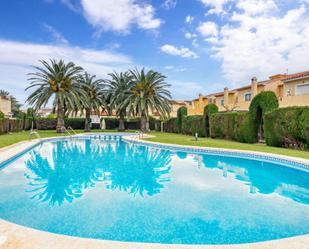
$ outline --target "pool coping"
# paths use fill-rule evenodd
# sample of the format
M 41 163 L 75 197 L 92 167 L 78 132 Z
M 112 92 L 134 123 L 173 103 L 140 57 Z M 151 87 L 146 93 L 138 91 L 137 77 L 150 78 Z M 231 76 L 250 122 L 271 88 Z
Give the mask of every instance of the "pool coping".
M 113 241 L 82 238 L 50 233 L 30 228 L 19 225 L 0 219 L 0 248 L 7 249 L 71 249 L 160 249 L 249 249 L 307 249 L 309 242 L 309 234 L 281 239 L 254 243 L 242 244 L 220 245 L 186 245 L 170 244 L 140 243 Z M 123 139 L 130 142 L 145 145 L 150 145 L 161 148 L 187 150 L 191 152 L 222 152 L 238 153 L 261 156 L 275 158 L 282 160 L 296 161 L 309 167 L 309 160 L 305 159 L 268 153 L 238 150 L 179 145 L 160 143 L 143 140 L 145 138 L 150 138 L 150 135 L 142 136 L 127 133 L 127 135 Z M 14 160 L 16 156 L 23 153 L 36 146 L 42 142 L 50 140 L 63 139 L 69 139 L 69 137 L 51 137 L 27 141 L 23 141 L 0 149 L 0 164 L 6 163 L 7 161 Z M 103 135 L 121 135 L 118 133 L 100 133 Z M 88 133 L 84 133 L 73 136 L 76 137 L 87 135 L 93 135 Z

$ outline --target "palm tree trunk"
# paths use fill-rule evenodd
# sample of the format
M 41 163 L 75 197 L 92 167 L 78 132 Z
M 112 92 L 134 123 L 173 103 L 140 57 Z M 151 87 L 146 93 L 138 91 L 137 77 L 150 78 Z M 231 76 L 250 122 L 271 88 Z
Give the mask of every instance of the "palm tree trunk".
M 57 119 L 56 132 L 59 133 L 63 133 L 64 131 L 63 127 L 64 128 L 65 127 L 64 120 L 64 109 L 59 99 L 57 102 Z
M 85 127 L 84 131 L 87 132 L 91 131 L 91 126 L 90 128 L 91 121 L 90 114 L 91 116 L 91 111 L 88 107 L 85 111 L 86 112 L 85 123 Z
M 118 130 L 120 131 L 124 131 L 125 130 L 125 126 L 124 119 L 125 115 L 121 112 L 119 116 L 119 126 Z
M 147 119 L 145 114 L 143 113 L 142 112 L 141 119 L 141 131 L 143 132 L 147 132 Z

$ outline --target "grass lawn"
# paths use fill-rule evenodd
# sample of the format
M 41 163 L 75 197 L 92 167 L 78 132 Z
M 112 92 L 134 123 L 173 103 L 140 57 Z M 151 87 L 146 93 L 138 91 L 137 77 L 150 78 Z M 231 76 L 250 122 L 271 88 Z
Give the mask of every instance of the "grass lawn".
M 26 131 L 22 132 L 17 132 L 10 134 L 8 134 L 0 135 L 0 148 L 22 141 L 30 139 L 29 138 L 29 131 Z M 51 137 L 62 136 L 66 136 L 69 134 L 60 134 L 56 133 L 54 130 L 43 130 L 38 132 L 42 138 Z M 90 132 L 116 132 L 116 130 L 103 130 L 105 131 L 99 130 L 93 130 Z M 81 130 L 75 130 L 76 133 L 82 133 L 85 131 Z M 33 138 L 36 138 L 34 135 Z
M 152 132 L 151 134 L 156 137 L 145 139 L 150 141 L 157 142 L 173 144 L 187 145 L 208 147 L 223 148 L 231 149 L 248 150 L 264 152 L 271 153 L 279 154 L 289 156 L 298 157 L 302 158 L 309 159 L 309 151 L 302 151 L 284 148 L 274 147 L 267 146 L 262 144 L 250 144 L 242 143 L 226 140 L 206 138 L 200 138 L 196 142 L 193 136 L 187 136 L 178 134 L 168 133 Z

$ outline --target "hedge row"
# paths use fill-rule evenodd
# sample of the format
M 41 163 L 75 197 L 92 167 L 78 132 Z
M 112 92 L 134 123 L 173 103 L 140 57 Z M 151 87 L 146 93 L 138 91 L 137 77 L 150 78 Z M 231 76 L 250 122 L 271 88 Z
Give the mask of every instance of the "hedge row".
M 2 134 L 10 132 L 15 132 L 19 131 L 26 130 L 30 129 L 31 125 L 31 123 L 29 119 L 0 119 L 0 134 Z
M 179 133 L 178 120 L 177 118 L 170 118 L 169 120 L 164 122 L 163 126 L 163 130 L 164 132 L 173 133 Z
M 209 124 L 210 126 L 210 137 L 214 138 L 218 138 L 227 139 L 248 143 L 252 143 L 256 142 L 256 136 L 254 126 L 251 120 L 251 117 L 249 113 L 226 112 L 228 113 L 217 113 L 211 116 Z
M 272 146 L 278 146 L 300 148 L 309 148 L 309 107 L 289 107 L 287 108 L 281 108 L 274 111 L 265 115 L 264 122 L 264 128 L 265 134 L 266 144 Z
M 194 135 L 197 133 L 199 137 L 205 137 L 206 135 L 205 119 L 203 115 L 195 115 L 193 116 L 187 116 L 183 118 L 182 125 L 182 133 L 188 135 Z
M 42 130 L 52 130 L 56 129 L 56 125 L 57 121 L 55 118 L 40 118 L 36 120 L 37 129 Z M 74 129 L 84 129 L 85 125 L 85 119 L 83 118 L 69 118 L 65 119 L 65 125 L 66 127 L 70 126 Z M 126 129 L 135 130 L 141 129 L 140 128 L 140 119 L 131 119 L 125 121 L 125 125 Z M 106 129 L 118 129 L 119 125 L 119 119 L 115 118 L 104 118 L 105 120 Z M 153 130 L 160 130 L 160 121 L 153 118 L 150 118 L 149 123 L 150 129 Z M 92 124 L 92 128 L 96 129 L 100 129 L 100 124 Z

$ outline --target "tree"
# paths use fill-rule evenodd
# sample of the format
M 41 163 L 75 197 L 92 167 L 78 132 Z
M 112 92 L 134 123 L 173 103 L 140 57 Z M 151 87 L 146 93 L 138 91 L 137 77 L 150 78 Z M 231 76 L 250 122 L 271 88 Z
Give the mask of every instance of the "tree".
M 86 72 L 85 73 L 79 76 L 78 81 L 80 84 L 82 88 L 86 93 L 86 105 L 83 105 L 83 103 L 81 103 L 81 107 L 85 110 L 85 131 L 87 132 L 91 130 L 90 124 L 91 120 L 90 116 L 92 111 L 93 111 L 97 113 L 99 112 L 101 108 L 105 106 L 105 94 L 103 80 L 99 79 L 95 79 L 96 77 L 95 75 L 91 75 Z
M 132 86 L 130 90 L 128 98 L 124 102 L 124 106 L 128 106 L 129 114 L 138 115 L 141 117 L 141 130 L 144 132 L 149 131 L 149 111 L 156 111 L 162 116 L 168 116 L 170 112 L 170 107 L 169 102 L 171 98 L 170 91 L 167 89 L 171 86 L 165 82 L 166 77 L 160 73 L 151 70 L 147 72 L 143 69 L 140 71 L 136 69 L 134 70 L 130 70 L 130 74 L 132 75 Z
M 130 91 L 132 87 L 132 77 L 128 72 L 120 73 L 115 72 L 108 75 L 111 76 L 112 80 L 106 80 L 107 85 L 107 89 L 110 107 L 111 110 L 115 110 L 117 115 L 119 118 L 119 128 L 120 132 L 125 130 L 125 126 L 124 121 L 126 114 L 126 110 L 129 103 L 125 101 L 129 97 Z
M 57 61 L 52 58 L 49 62 L 41 60 L 43 67 L 39 67 L 35 66 L 36 72 L 30 73 L 31 77 L 28 79 L 30 82 L 30 86 L 25 89 L 36 88 L 30 95 L 27 100 L 29 104 L 34 106 L 35 110 L 45 106 L 53 98 L 53 105 L 57 110 L 57 125 L 56 127 L 57 133 L 62 133 L 64 125 L 64 117 L 66 109 L 74 110 L 79 109 L 82 104 L 86 105 L 86 92 L 82 89 L 77 81 L 79 75 L 83 69 L 72 62 L 66 63 L 62 60 Z

